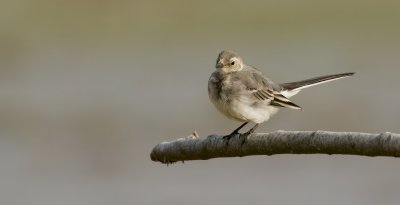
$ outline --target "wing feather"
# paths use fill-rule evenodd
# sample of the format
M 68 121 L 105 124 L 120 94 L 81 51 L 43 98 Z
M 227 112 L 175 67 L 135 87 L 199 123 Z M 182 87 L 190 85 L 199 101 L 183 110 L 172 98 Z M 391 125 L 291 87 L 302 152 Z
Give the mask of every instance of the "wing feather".
M 246 85 L 248 90 L 252 93 L 255 98 L 261 101 L 269 101 L 270 105 L 279 107 L 283 107 L 295 109 L 301 109 L 301 107 L 292 102 L 286 97 L 282 95 L 280 91 L 283 90 L 280 86 L 274 83 L 268 79 L 264 77 L 261 73 L 257 72 L 253 72 L 251 76 L 253 77 L 244 83 Z

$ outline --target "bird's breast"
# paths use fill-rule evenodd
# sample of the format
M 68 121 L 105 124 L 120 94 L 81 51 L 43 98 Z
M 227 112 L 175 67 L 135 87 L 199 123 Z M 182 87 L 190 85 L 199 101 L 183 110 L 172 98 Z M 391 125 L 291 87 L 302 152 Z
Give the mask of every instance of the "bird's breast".
M 247 90 L 242 88 L 240 82 L 236 81 L 234 76 L 227 75 L 223 77 L 213 73 L 209 80 L 208 87 L 208 91 L 210 99 L 217 109 L 226 116 L 233 119 L 240 121 L 251 121 L 256 123 L 260 123 L 268 120 L 270 116 L 276 113 L 278 109 L 274 107 L 269 105 L 269 102 L 265 101 L 259 101 L 251 94 Z

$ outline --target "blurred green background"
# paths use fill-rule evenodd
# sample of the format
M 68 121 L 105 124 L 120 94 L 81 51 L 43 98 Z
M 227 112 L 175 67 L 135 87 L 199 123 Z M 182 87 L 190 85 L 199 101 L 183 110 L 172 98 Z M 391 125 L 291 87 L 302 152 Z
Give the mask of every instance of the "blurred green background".
M 305 90 L 292 100 L 303 107 L 302 111 L 284 110 L 259 128 L 260 133 L 279 129 L 378 132 L 400 132 L 399 90 L 400 60 L 400 2 L 389 0 L 347 0 L 325 1 L 312 0 L 224 1 L 172 1 L 36 0 L 0 1 L 0 204 L 105 204 L 194 204 L 323 204 L 327 205 L 346 204 L 400 204 L 400 164 L 398 159 L 348 156 L 296 155 L 261 156 L 188 162 L 167 166 L 150 161 L 149 153 L 157 143 L 187 136 L 195 129 L 203 138 L 209 134 L 227 134 L 240 124 L 221 116 L 208 100 L 207 82 L 219 50 L 233 49 L 242 55 L 246 63 L 256 66 L 276 82 L 293 81 L 320 75 L 354 71 L 356 76 Z

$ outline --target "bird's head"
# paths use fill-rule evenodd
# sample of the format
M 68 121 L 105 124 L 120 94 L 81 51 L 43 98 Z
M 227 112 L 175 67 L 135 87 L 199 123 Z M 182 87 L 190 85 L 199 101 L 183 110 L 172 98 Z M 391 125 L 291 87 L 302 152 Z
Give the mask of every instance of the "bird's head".
M 220 52 L 216 61 L 216 69 L 221 72 L 226 73 L 236 72 L 242 70 L 244 66 L 242 58 L 236 53 L 232 51 L 226 50 L 222 50 L 224 51 Z

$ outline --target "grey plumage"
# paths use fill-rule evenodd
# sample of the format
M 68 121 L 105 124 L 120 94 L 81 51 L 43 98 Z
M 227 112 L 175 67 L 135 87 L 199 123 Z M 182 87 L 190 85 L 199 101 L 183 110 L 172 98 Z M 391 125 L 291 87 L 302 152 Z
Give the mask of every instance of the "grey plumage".
M 244 122 L 253 122 L 257 124 L 267 121 L 273 115 L 277 112 L 279 108 L 283 107 L 295 109 L 300 109 L 302 108 L 289 100 L 290 97 L 298 93 L 301 89 L 322 83 L 350 76 L 355 73 L 347 73 L 317 77 L 306 80 L 289 83 L 278 84 L 269 79 L 265 76 L 257 69 L 244 63 L 242 58 L 236 52 L 224 50 L 218 56 L 216 64 L 216 71 L 212 73 L 208 83 L 208 91 L 210 99 L 219 111 L 228 117 Z

